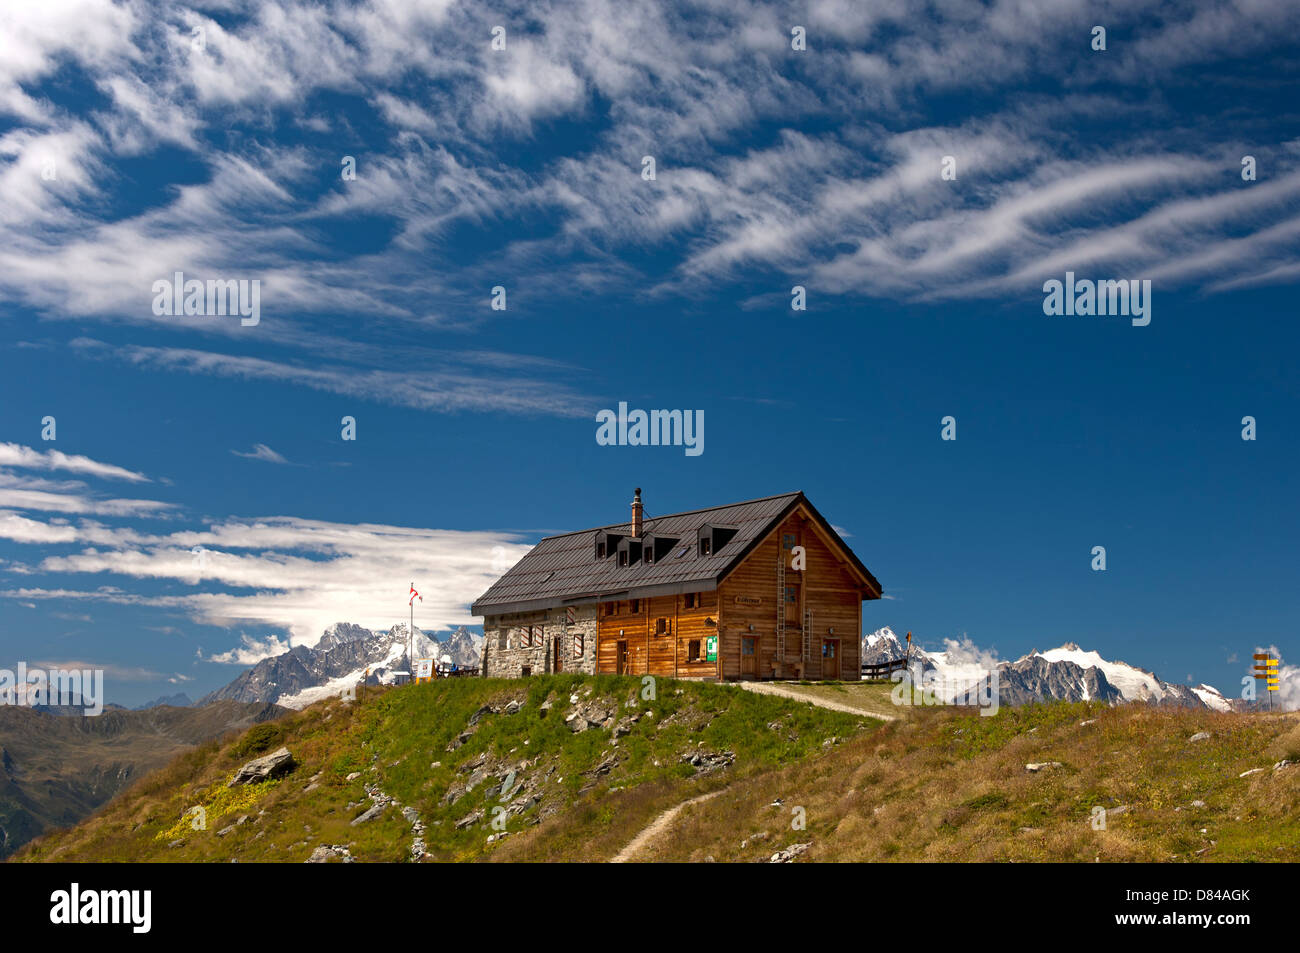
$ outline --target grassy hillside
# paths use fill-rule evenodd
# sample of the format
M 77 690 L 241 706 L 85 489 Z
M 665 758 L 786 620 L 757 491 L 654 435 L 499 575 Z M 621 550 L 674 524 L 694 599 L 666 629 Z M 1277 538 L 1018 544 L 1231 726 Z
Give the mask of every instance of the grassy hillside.
M 320 845 L 344 845 L 357 861 L 408 860 L 419 822 L 430 860 L 609 859 L 662 811 L 692 796 L 806 760 L 880 724 L 871 719 L 713 685 L 659 681 L 657 699 L 642 700 L 640 679 L 559 675 L 521 681 L 457 679 L 395 689 L 364 689 L 354 703 L 332 700 L 253 729 L 234 742 L 204 744 L 146 779 L 78 828 L 45 836 L 15 856 L 17 860 L 303 861 Z M 281 780 L 232 789 L 225 784 L 243 762 L 284 744 L 299 766 Z M 376 803 L 371 794 L 397 799 L 372 820 L 351 823 Z M 206 830 L 193 830 L 189 811 L 199 805 L 206 811 Z M 594 724 L 577 733 L 566 719 L 571 715 Z M 506 837 L 491 822 L 499 814 Z
M 1300 715 L 1240 714 L 1130 706 L 1058 703 L 1002 710 L 992 718 L 952 709 L 927 709 L 828 751 L 809 765 L 793 766 L 735 786 L 700 807 L 684 811 L 667 837 L 644 860 L 759 860 L 794 840 L 811 845 L 801 858 L 822 861 L 1300 861 L 1300 763 L 1273 769 L 1281 760 L 1300 762 Z M 789 822 L 793 805 L 806 810 L 807 831 L 792 835 Z M 1094 829 L 1093 807 L 1106 808 L 1105 830 Z M 1060 762 L 1031 773 L 1027 763 Z M 1192 741 L 1202 731 L 1211 737 Z
M 657 700 L 641 700 L 639 679 L 561 675 L 514 681 L 468 679 L 363 692 L 355 703 L 330 701 L 187 753 L 72 831 L 45 836 L 15 856 L 22 860 L 303 861 L 323 845 L 340 845 L 356 861 L 409 860 L 417 837 L 431 860 L 609 860 L 669 809 L 712 794 L 681 809 L 636 848 L 634 860 L 755 861 L 800 844 L 800 860 L 1300 861 L 1300 763 L 1274 769 L 1275 762 L 1300 761 L 1300 716 L 1058 703 L 1002 710 L 994 718 L 959 709 L 893 709 L 893 723 L 727 686 L 660 681 Z M 231 789 L 225 783 L 246 760 L 284 744 L 293 752 L 298 768 L 278 781 Z M 869 710 L 880 710 L 889 686 L 781 686 Z M 198 804 L 207 811 L 207 829 L 193 831 L 186 812 Z M 1097 807 L 1106 809 L 1104 830 L 1093 827 Z
M 48 828 L 74 824 L 149 772 L 163 766 L 182 751 L 202 741 L 236 731 L 284 712 L 274 705 L 224 702 L 203 708 L 158 707 L 140 711 L 110 710 L 97 717 L 57 715 L 14 706 L 0 706 L 0 858 Z

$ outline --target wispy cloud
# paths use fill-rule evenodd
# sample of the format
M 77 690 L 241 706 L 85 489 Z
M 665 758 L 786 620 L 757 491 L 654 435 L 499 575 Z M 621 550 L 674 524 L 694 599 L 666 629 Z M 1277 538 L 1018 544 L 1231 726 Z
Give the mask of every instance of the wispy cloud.
M 237 456 L 256 460 L 260 460 L 277 464 L 290 464 L 286 458 L 265 444 L 257 442 L 252 451 L 247 452 L 232 449 L 231 453 Z
M 515 413 L 584 416 L 591 412 L 590 401 L 575 394 L 567 384 L 511 373 L 509 388 L 503 388 L 501 377 L 470 372 L 426 369 L 401 371 L 315 363 L 309 366 L 257 357 L 188 349 L 138 346 L 110 348 L 90 339 L 79 339 L 73 344 L 81 351 L 104 359 L 125 361 L 137 367 L 246 380 L 264 380 L 291 383 L 313 389 L 381 403 L 435 411 L 502 411 Z M 481 358 L 471 354 L 468 360 L 478 362 Z
M 82 455 L 68 455 L 56 450 L 39 451 L 32 448 L 13 443 L 0 443 L 0 467 L 11 467 L 24 469 L 55 470 L 66 471 L 95 477 L 121 480 L 137 483 L 150 481 L 147 476 L 121 467 L 96 461 Z

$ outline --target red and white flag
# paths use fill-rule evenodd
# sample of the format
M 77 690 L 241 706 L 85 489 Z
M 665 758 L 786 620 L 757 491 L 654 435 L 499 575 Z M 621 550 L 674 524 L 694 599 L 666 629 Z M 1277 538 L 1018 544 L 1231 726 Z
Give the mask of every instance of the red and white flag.
M 419 598 L 422 603 L 422 596 L 421 596 L 415 588 L 412 581 L 409 596 L 408 605 L 412 605 L 416 598 Z

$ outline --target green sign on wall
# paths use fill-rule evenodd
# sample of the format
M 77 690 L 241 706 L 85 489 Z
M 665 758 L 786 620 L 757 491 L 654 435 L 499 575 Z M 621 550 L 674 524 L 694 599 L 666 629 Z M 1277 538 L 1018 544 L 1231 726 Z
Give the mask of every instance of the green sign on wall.
M 715 635 L 706 637 L 706 657 L 709 662 L 717 662 L 717 655 L 718 637 Z

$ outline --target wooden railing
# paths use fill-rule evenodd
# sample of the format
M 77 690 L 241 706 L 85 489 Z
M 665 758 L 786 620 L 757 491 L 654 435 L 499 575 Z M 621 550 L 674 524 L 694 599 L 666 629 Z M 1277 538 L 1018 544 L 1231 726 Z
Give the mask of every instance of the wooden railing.
M 905 669 L 909 658 L 905 656 L 900 658 L 878 663 L 862 664 L 861 669 L 861 674 L 864 679 L 881 679 L 886 678 L 894 672 Z

